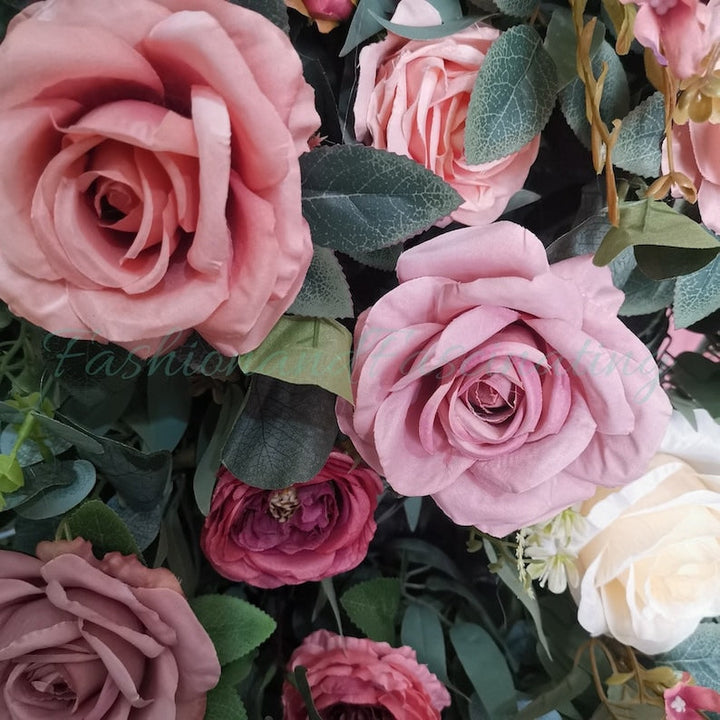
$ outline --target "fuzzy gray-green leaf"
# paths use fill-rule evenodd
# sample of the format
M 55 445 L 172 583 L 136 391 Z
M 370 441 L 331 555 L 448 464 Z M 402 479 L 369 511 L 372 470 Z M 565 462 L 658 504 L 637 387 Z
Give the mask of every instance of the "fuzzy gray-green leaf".
M 612 156 L 613 164 L 627 171 L 646 177 L 655 177 L 660 173 L 661 155 L 661 145 L 664 134 L 664 101 L 661 92 L 656 92 L 637 106 L 624 118 Z

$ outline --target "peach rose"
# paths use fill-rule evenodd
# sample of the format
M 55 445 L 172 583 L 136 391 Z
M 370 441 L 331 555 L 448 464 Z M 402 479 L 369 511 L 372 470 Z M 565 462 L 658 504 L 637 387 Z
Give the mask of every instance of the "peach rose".
M 354 108 L 356 137 L 361 142 L 411 158 L 440 176 L 462 196 L 464 203 L 451 214 L 452 219 L 467 225 L 488 224 L 501 215 L 512 195 L 522 188 L 539 148 L 539 135 L 517 152 L 496 161 L 475 165 L 468 164 L 464 154 L 464 131 L 470 96 L 478 72 L 492 43 L 499 37 L 499 31 L 479 22 L 467 29 L 444 38 L 430 41 L 409 41 L 390 32 L 383 41 L 364 47 L 360 54 L 357 96 Z M 401 0 L 392 22 L 408 25 L 435 25 L 441 22 L 438 12 L 424 0 Z
M 98 562 L 88 542 L 80 540 L 39 543 L 36 558 L 14 552 L 0 551 L 0 717 L 10 720 L 82 720 L 120 718 L 127 720 L 203 720 L 207 693 L 219 680 L 220 668 L 213 644 L 187 604 L 176 578 L 166 569 L 147 569 L 134 557 L 111 553 Z
M 220 352 L 230 355 L 247 352 L 259 344 L 299 291 L 312 254 L 309 230 L 301 214 L 299 155 L 308 149 L 308 139 L 319 125 L 311 87 L 304 82 L 300 60 L 286 36 L 263 16 L 223 0 L 50 0 L 33 4 L 13 19 L 0 49 L 0 293 L 15 313 L 58 335 L 114 341 L 145 357 L 178 346 L 194 328 Z
M 720 615 L 720 456 L 720 426 L 704 411 L 695 411 L 696 431 L 680 413 L 674 414 L 659 454 L 653 459 L 646 473 L 633 482 L 614 492 L 603 489 L 581 506 L 580 511 L 585 518 L 585 532 L 573 541 L 580 581 L 570 587 L 578 603 L 578 618 L 581 625 L 593 635 L 606 634 L 645 653 L 652 654 L 669 651 L 693 632 L 703 618 Z
M 382 484 L 376 473 L 370 469 L 355 467 L 351 458 L 334 450 L 321 471 L 308 482 L 276 491 L 264 490 L 247 485 L 223 468 L 213 495 L 211 507 L 203 528 L 201 544 L 204 553 L 217 572 L 227 578 L 266 588 L 320 580 L 356 567 L 365 557 L 376 527 L 373 516 Z
M 293 654 L 288 665 L 290 673 L 298 666 L 306 667 L 308 684 L 317 710 L 328 720 L 341 720 L 345 718 L 381 718 L 385 720 L 440 720 L 442 709 L 450 705 L 450 698 L 446 689 L 427 667 L 418 663 L 415 651 L 405 646 L 394 648 L 386 643 L 351 637 L 341 637 L 323 629 L 310 634 Z M 307 716 L 302 698 L 296 689 L 286 682 L 283 689 L 284 720 L 306 720 Z

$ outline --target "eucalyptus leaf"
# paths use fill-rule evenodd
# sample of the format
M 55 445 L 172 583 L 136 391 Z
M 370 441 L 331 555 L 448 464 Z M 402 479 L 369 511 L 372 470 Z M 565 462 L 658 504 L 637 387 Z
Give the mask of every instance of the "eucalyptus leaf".
M 23 471 L 17 459 L 10 455 L 0 455 L 0 493 L 10 493 L 17 490 L 23 486 L 24 482 Z M 0 498 L 0 509 L 4 507 L 5 501 Z
M 325 318 L 311 318 L 296 316 L 282 316 L 258 348 L 237 358 L 242 371 L 247 374 L 255 373 L 275 378 L 288 383 L 303 385 L 316 385 L 351 402 L 353 398 L 350 380 L 350 356 L 352 336 L 346 328 L 333 320 Z
M 437 613 L 432 609 L 426 606 L 411 602 L 408 606 L 403 617 L 401 628 L 401 644 L 414 648 L 417 654 L 418 662 L 425 664 L 442 682 L 447 682 L 446 653 L 442 627 Z
M 404 499 L 403 504 L 404 509 L 409 529 L 413 532 L 416 530 L 422 506 L 423 496 L 416 496 L 414 497 L 408 497 Z
M 613 164 L 629 172 L 646 177 L 655 177 L 659 175 L 661 164 L 661 145 L 665 132 L 664 101 L 662 93 L 657 92 L 647 98 L 631 111 L 622 121 L 622 125 L 612 155 Z
M 287 312 L 296 315 L 326 318 L 345 318 L 353 316 L 353 305 L 348 283 L 341 266 L 332 250 L 317 246 L 314 250 L 313 257 L 300 291 Z
M 555 66 L 536 31 L 528 25 L 518 25 L 506 31 L 492 44 L 478 73 L 470 100 L 465 130 L 465 149 L 468 162 L 474 164 L 494 161 L 519 150 L 536 136 L 544 127 L 553 109 L 558 87 Z
M 333 447 L 338 431 L 335 415 L 335 395 L 315 385 L 296 385 L 262 375 L 253 375 L 245 408 L 235 424 L 223 449 L 222 461 L 233 474 L 247 484 L 266 489 L 279 489 L 311 480 L 324 465 Z
M 39 463 L 28 467 L 23 470 L 24 482 L 20 488 L 8 494 L 5 498 L 6 503 L 4 509 L 9 510 L 30 500 L 46 489 L 61 486 L 66 486 L 72 484 L 76 477 L 71 462 L 54 461 L 49 463 Z
M 438 176 L 409 158 L 386 151 L 359 145 L 339 145 L 330 147 L 321 147 L 300 156 L 303 213 L 310 226 L 314 244 L 348 253 L 373 251 L 399 243 L 425 229 L 438 220 L 447 216 L 461 204 L 461 197 Z
M 54 456 L 58 455 L 70 448 L 72 444 L 63 438 L 55 436 L 50 436 L 38 441 L 32 438 L 27 438 L 17 450 L 16 457 L 21 467 L 26 467 L 42 461 L 46 458 L 47 454 Z M 6 454 L 12 452 L 18 437 L 18 433 L 14 427 L 9 425 L 3 429 L 0 435 L 0 452 Z
M 377 578 L 354 585 L 340 597 L 340 603 L 347 613 L 351 621 L 370 639 L 379 642 L 387 642 L 393 646 L 395 642 L 395 619 L 399 608 L 401 587 L 400 582 L 397 578 Z
M 680 328 L 685 328 L 713 313 L 720 305 L 720 254 L 707 265 L 696 272 L 678 277 L 675 283 L 674 302 L 673 307 L 675 327 Z
M 4 401 L 0 401 L 0 421 L 9 423 L 20 424 L 23 422 L 25 416 L 24 412 Z
M 31 555 L 35 554 L 37 544 L 42 541 L 50 541 L 54 539 L 59 520 L 59 518 L 51 518 L 43 520 L 29 520 L 17 515 L 14 525 L 15 533 L 12 540 L 12 545 L 14 550 Z

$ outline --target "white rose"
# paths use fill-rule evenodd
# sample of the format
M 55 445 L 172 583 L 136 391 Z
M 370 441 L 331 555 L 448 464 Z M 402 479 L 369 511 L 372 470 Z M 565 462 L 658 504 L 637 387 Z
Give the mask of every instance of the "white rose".
M 665 438 L 647 473 L 624 487 L 613 491 L 602 489 L 579 508 L 587 522 L 583 534 L 574 541 L 572 549 L 578 556 L 579 582 L 572 584 L 571 590 L 578 604 L 578 621 L 592 635 L 607 634 L 650 655 L 668 651 L 690 635 L 704 617 L 720 615 L 720 427 L 706 411 L 695 411 L 697 430 L 680 413 L 674 413 Z

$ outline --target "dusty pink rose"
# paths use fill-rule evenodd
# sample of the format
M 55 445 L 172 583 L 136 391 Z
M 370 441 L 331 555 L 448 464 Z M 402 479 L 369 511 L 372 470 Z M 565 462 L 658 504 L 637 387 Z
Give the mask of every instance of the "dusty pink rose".
M 352 458 L 334 450 L 321 471 L 310 481 L 278 491 L 268 491 L 246 485 L 225 469 L 221 471 L 202 533 L 201 544 L 204 553 L 217 572 L 229 579 L 246 582 L 258 587 L 269 588 L 320 580 L 356 567 L 365 557 L 376 527 L 373 516 L 382 484 L 376 473 L 370 469 L 353 467 Z
M 321 629 L 309 635 L 291 657 L 288 666 L 290 673 L 298 666 L 306 667 L 308 684 L 317 709 L 326 720 L 369 720 L 373 718 L 384 720 L 440 720 L 442 709 L 450 705 L 450 698 L 446 689 L 427 667 L 418 663 L 415 651 L 407 646 L 395 648 L 386 643 L 351 637 L 343 637 Z M 286 682 L 283 688 L 284 720 L 306 720 L 307 714 L 301 697 L 297 690 Z
M 309 230 L 301 215 L 299 157 L 318 124 L 312 89 L 303 80 L 301 64 L 287 37 L 263 16 L 223 0 L 54 0 L 31 5 L 12 22 L 0 50 L 0 296 L 14 312 L 58 335 L 114 341 L 144 357 L 179 345 L 194 327 L 213 347 L 230 356 L 256 348 L 297 295 L 312 253 Z
M 36 557 L 0 550 L 0 717 L 10 720 L 82 720 L 120 718 L 127 720 L 202 720 L 205 714 L 206 694 L 219 680 L 220 668 L 213 645 L 187 603 L 176 578 L 166 569 L 147 569 L 134 557 L 111 553 L 98 562 L 86 540 L 39 543 Z
M 312 19 L 317 25 L 320 32 L 328 33 L 342 22 L 349 19 L 355 10 L 356 0 L 285 0 L 285 4 L 289 7 Z
M 698 207 L 703 223 L 716 233 L 720 233 L 720 124 L 706 123 L 696 123 L 690 120 L 685 125 L 673 125 L 672 132 L 675 170 L 683 173 L 692 180 L 698 193 L 697 198 Z M 669 168 L 667 160 L 667 141 L 663 145 L 663 172 L 667 172 Z M 674 188 L 673 195 L 680 197 L 680 192 Z
M 440 176 L 462 196 L 464 202 L 450 217 L 466 225 L 486 224 L 496 219 L 504 210 L 511 196 L 523 186 L 539 148 L 539 135 L 517 152 L 496 161 L 477 165 L 469 165 L 464 156 L 464 131 L 470 96 L 478 72 L 492 43 L 499 37 L 499 30 L 480 23 L 448 37 L 429 41 L 409 41 L 389 32 L 383 41 L 364 47 L 360 54 L 357 97 L 354 107 L 356 136 L 361 142 L 411 158 Z M 396 23 L 410 25 L 440 25 L 440 15 L 426 0 L 401 0 L 393 19 Z
M 431 495 L 443 511 L 459 525 L 472 525 L 498 536 L 551 517 L 572 504 L 593 495 L 597 485 L 618 486 L 639 476 L 660 442 L 670 414 L 670 403 L 659 385 L 657 367 L 646 347 L 616 318 L 623 294 L 613 287 L 609 270 L 594 266 L 589 256 L 577 257 L 549 266 L 542 243 L 526 229 L 509 222 L 497 222 L 485 228 L 467 228 L 446 233 L 403 253 L 396 268 L 401 283 L 360 316 L 355 332 L 355 354 L 352 373 L 355 407 L 339 398 L 337 410 L 341 430 L 349 435 L 362 457 L 398 492 L 408 496 Z

